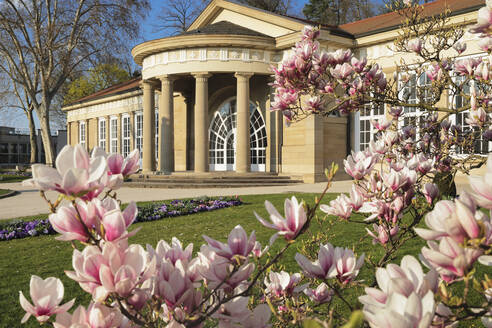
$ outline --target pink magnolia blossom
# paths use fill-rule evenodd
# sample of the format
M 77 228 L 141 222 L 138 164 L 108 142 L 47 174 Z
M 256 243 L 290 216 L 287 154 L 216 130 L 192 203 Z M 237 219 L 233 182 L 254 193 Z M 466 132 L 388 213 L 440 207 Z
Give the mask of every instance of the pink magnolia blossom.
M 345 220 L 346 220 L 351 216 L 353 207 L 352 202 L 349 197 L 344 194 L 340 194 L 335 200 L 330 200 L 329 206 L 324 204 L 320 204 L 320 210 L 328 214 L 328 215 L 332 215 L 337 216 Z
M 492 266 L 492 255 L 483 255 L 478 258 L 479 263 L 480 263 L 486 266 Z
M 328 287 L 325 283 L 321 283 L 316 289 L 306 288 L 304 292 L 311 300 L 312 301 L 321 304 L 330 302 L 334 293 L 334 291 Z
M 334 250 L 333 246 L 329 242 L 325 245 L 321 245 L 318 254 L 318 258 L 313 263 L 309 260 L 303 255 L 299 253 L 296 254 L 295 258 L 299 266 L 303 269 L 305 273 L 312 277 L 322 279 L 326 279 L 335 277 L 337 273 L 336 270 L 334 255 Z
M 454 44 L 453 47 L 458 53 L 460 55 L 464 52 L 466 51 L 467 45 L 466 43 L 462 42 L 458 42 Z
M 334 77 L 338 79 L 343 80 L 347 79 L 354 71 L 352 67 L 349 63 L 345 62 L 342 64 L 338 64 L 335 68 L 331 69 L 331 73 Z
M 209 287 L 213 289 L 219 287 L 227 291 L 231 291 L 238 286 L 244 285 L 256 266 L 254 264 L 247 261 L 235 269 L 233 263 L 224 257 L 218 255 L 207 246 L 203 244 L 198 254 L 199 262 L 197 269 L 201 276 L 206 282 Z
M 204 235 L 203 237 L 208 244 L 209 247 L 218 255 L 231 260 L 236 256 L 244 258 L 248 256 L 253 249 L 255 245 L 256 237 L 254 231 L 251 234 L 249 239 L 246 232 L 239 224 L 230 232 L 227 245 L 216 240 Z
M 410 40 L 407 45 L 408 49 L 418 54 L 420 54 L 422 50 L 423 44 L 422 40 L 420 39 L 413 39 L 415 40 Z
M 265 277 L 264 282 L 266 289 L 265 290 L 267 295 L 270 295 L 270 297 L 291 296 L 300 292 L 305 289 L 308 285 L 297 286 L 301 279 L 301 274 L 297 273 L 291 275 L 284 271 L 278 272 L 270 271 L 268 275 Z
M 492 37 L 484 37 L 486 38 L 481 38 L 478 43 L 479 48 L 486 52 L 490 52 L 492 49 Z
M 423 298 L 414 293 L 410 294 L 407 298 L 401 294 L 395 293 L 390 295 L 384 307 L 376 309 L 366 309 L 363 311 L 365 318 L 368 322 L 370 327 L 375 328 L 383 327 L 390 328 L 413 328 L 428 327 L 431 325 L 435 311 L 435 306 L 434 295 L 429 291 Z
M 32 274 L 30 282 L 30 294 L 33 304 L 29 303 L 21 291 L 19 293 L 20 304 L 26 313 L 20 323 L 25 323 L 32 314 L 39 322 L 43 323 L 48 321 L 52 315 L 67 312 L 74 303 L 75 299 L 68 302 L 63 305 L 59 305 L 63 298 L 64 294 L 64 287 L 60 279 L 52 277 L 44 279 Z
M 385 118 L 378 120 L 371 119 L 371 123 L 374 127 L 376 129 L 379 131 L 383 131 L 387 129 L 387 128 L 391 126 L 392 122 L 391 120 L 388 120 Z
M 334 251 L 334 256 L 337 273 L 337 279 L 342 283 L 348 283 L 354 279 L 358 275 L 359 271 L 362 266 L 364 262 L 364 253 L 357 259 L 353 251 L 346 248 L 336 247 Z
M 219 309 L 213 316 L 219 320 L 218 328 L 267 328 L 271 326 L 268 322 L 269 322 L 271 315 L 270 307 L 266 304 L 259 304 L 252 312 L 248 308 L 248 297 L 238 297 L 222 305 Z
M 261 244 L 257 241 L 256 241 L 254 246 L 252 250 L 252 255 L 257 258 L 259 258 L 263 256 L 269 249 L 269 247 L 268 245 L 266 246 L 262 249 L 262 248 Z
M 379 243 L 383 245 L 387 243 L 389 240 L 389 236 L 395 236 L 398 232 L 400 227 L 396 226 L 395 226 L 390 229 L 390 233 L 388 236 L 387 228 L 383 225 L 381 225 L 373 224 L 373 226 L 375 233 L 370 230 L 367 227 L 366 230 L 368 233 L 373 239 L 373 244 Z
M 318 258 L 314 263 L 307 259 L 304 255 L 297 253 L 295 257 L 297 262 L 302 269 L 310 276 L 322 279 L 334 278 L 335 276 L 341 283 L 347 283 L 353 280 L 357 276 L 360 269 L 364 262 L 364 253 L 358 260 L 355 256 L 352 250 L 339 247 L 334 248 L 330 243 L 325 244 L 320 247 L 318 254 Z
M 365 288 L 366 295 L 359 297 L 359 301 L 364 305 L 364 310 L 372 308 L 379 308 L 384 307 L 390 295 L 394 293 L 399 293 L 408 298 L 412 293 L 416 293 L 418 296 L 423 297 L 430 291 L 433 293 L 437 292 L 439 281 L 437 272 L 432 269 L 425 275 L 420 264 L 413 256 L 407 255 L 403 257 L 400 266 L 390 263 L 384 268 L 377 268 L 375 276 L 379 289 L 368 287 Z
M 104 187 L 99 180 L 106 174 L 107 168 L 106 159 L 102 156 L 98 156 L 91 158 L 84 147 L 80 144 L 73 147 L 68 145 L 63 148 L 58 155 L 56 161 L 56 169 L 42 164 L 36 164 L 32 166 L 32 172 L 33 178 L 23 182 L 24 185 L 32 186 L 44 191 L 49 190 L 54 190 L 66 195 L 75 196 L 83 196 L 91 192 L 91 199 L 99 194 Z
M 356 180 L 360 180 L 369 173 L 372 169 L 377 159 L 377 157 L 370 153 L 366 151 L 361 151 L 354 153 L 354 152 L 350 155 L 344 161 L 344 167 L 346 172 Z
M 426 225 L 431 229 L 415 228 L 415 232 L 422 238 L 426 240 L 439 240 L 444 237 L 449 237 L 458 243 L 462 243 L 467 239 L 474 239 L 481 236 L 481 231 L 478 219 L 482 218 L 481 212 L 475 210 L 474 204 L 467 204 L 463 202 L 467 194 L 463 193 L 460 200 L 450 201 L 446 200 L 438 202 L 433 210 L 426 215 L 425 219 Z
M 434 294 L 437 290 L 439 282 L 436 270 L 431 270 L 425 275 L 420 264 L 413 256 L 406 255 L 403 258 L 400 266 L 393 264 L 388 264 L 386 268 L 378 268 L 376 272 L 376 279 L 379 288 L 365 287 L 366 295 L 359 297 L 359 301 L 364 305 L 363 312 L 371 327 L 428 327 L 433 319 L 434 313 Z
M 91 302 L 86 310 L 83 306 L 79 306 L 72 315 L 65 313 L 57 315 L 55 324 L 53 324 L 54 328 L 124 328 L 124 318 L 120 311 L 116 309 L 107 307 L 101 304 Z
M 315 97 L 310 97 L 310 98 L 306 100 L 306 110 L 309 110 L 315 112 L 319 111 L 322 108 L 323 104 L 324 103 L 322 98 L 321 97 L 313 96 Z
M 173 266 L 179 260 L 188 263 L 192 260 L 193 245 L 191 242 L 184 250 L 182 244 L 175 236 L 172 239 L 171 245 L 164 240 L 160 240 L 157 245 L 155 250 L 149 245 L 147 245 L 147 251 L 150 256 L 155 256 L 157 261 L 156 260 L 158 269 L 163 261 L 169 261 Z
M 65 271 L 68 277 L 78 282 L 82 289 L 92 294 L 94 299 L 100 301 L 104 301 L 109 294 L 114 292 L 124 297 L 130 296 L 132 292 L 135 288 L 153 275 L 156 267 L 155 258 L 150 259 L 144 249 L 139 245 L 134 245 L 126 246 L 126 239 L 116 244 L 108 242 L 103 244 L 102 251 L 97 246 L 87 246 L 82 252 L 74 250 L 72 263 L 75 271 Z
M 465 118 L 465 122 L 470 125 L 480 127 L 484 125 L 487 121 L 488 120 L 488 116 L 484 109 L 480 107 L 475 110 L 470 110 L 468 114 L 468 117 Z
M 492 154 L 489 154 L 487 162 L 487 170 L 485 176 L 471 176 L 469 179 L 470 185 L 473 191 L 473 196 L 479 205 L 485 208 L 492 210 Z
M 445 282 L 452 282 L 458 277 L 462 277 L 466 274 L 468 270 L 482 253 L 482 250 L 478 249 L 466 248 L 461 247 L 456 241 L 449 237 L 443 237 L 438 245 L 435 241 L 428 241 L 429 248 L 425 247 L 421 248 L 422 256 L 428 266 L 435 268 Z
M 454 64 L 454 70 L 461 75 L 468 75 L 473 76 L 475 71 L 478 66 L 482 61 L 481 58 L 466 58 L 468 59 L 457 60 Z
M 473 26 L 470 30 L 471 33 L 480 33 L 488 35 L 491 31 L 492 19 L 492 10 L 490 7 L 486 6 L 484 7 L 483 7 L 478 11 L 477 24 Z
M 423 186 L 422 191 L 422 192 L 427 202 L 431 205 L 436 197 L 438 197 L 439 193 L 439 189 L 437 185 L 433 183 L 427 183 Z
M 400 117 L 403 112 L 403 107 L 399 106 L 392 106 L 389 111 L 389 114 L 395 118 L 396 118 Z
M 306 212 L 305 212 L 303 204 L 298 202 L 294 195 L 290 200 L 286 198 L 284 207 L 285 219 L 281 216 L 275 208 L 269 201 L 265 201 L 265 207 L 270 215 L 270 219 L 273 224 L 267 222 L 255 212 L 256 217 L 264 226 L 280 231 L 275 235 L 282 235 L 287 240 L 292 240 L 297 236 L 303 227 L 307 220 Z
M 63 241 L 78 240 L 84 242 L 89 239 L 88 229 L 91 229 L 96 221 L 96 216 L 94 212 L 91 213 L 84 210 L 85 204 L 84 202 L 77 202 L 77 210 L 72 204 L 58 208 L 57 212 L 49 216 L 49 220 L 54 230 L 61 234 L 61 235 L 55 238 L 58 240 L 65 240 Z M 78 218 L 79 213 L 81 217 Z

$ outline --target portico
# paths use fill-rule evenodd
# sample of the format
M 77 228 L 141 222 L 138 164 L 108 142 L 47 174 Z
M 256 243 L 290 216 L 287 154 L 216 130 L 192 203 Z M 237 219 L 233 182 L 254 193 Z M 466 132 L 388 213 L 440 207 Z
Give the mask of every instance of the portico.
M 284 175 L 312 182 L 324 180 L 323 169 L 332 161 L 341 162 L 347 153 L 347 117 L 337 117 L 315 120 L 311 118 L 288 126 L 280 113 L 270 111 L 270 104 L 274 97 L 271 85 L 273 72 L 271 67 L 277 67 L 300 36 L 305 23 L 296 19 L 271 14 L 225 0 L 213 0 L 186 31 L 179 35 L 148 41 L 134 47 L 131 52 L 135 62 L 142 67 L 141 77 L 111 87 L 81 99 L 65 107 L 71 143 L 82 143 L 90 150 L 97 146 L 106 148 L 109 153 L 119 152 L 125 156 L 135 148 L 141 153 L 141 168 L 144 176 L 161 175 L 231 176 L 236 177 L 252 176 L 254 172 L 265 172 L 261 177 Z M 336 27 L 322 30 L 323 48 L 346 48 L 352 46 L 354 40 Z

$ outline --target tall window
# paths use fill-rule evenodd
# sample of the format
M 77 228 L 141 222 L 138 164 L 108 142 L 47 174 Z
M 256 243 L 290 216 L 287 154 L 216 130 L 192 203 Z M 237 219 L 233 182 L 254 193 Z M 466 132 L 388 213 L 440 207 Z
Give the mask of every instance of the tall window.
M 369 104 L 365 104 L 363 109 L 359 113 L 359 133 L 359 150 L 361 151 L 365 150 L 368 146 L 370 142 L 376 138 L 378 132 L 371 123 L 371 119 L 379 120 L 384 118 L 384 104 L 376 105 L 371 103 Z
M 126 157 L 130 152 L 130 118 L 127 114 L 126 116 L 122 116 L 122 121 L 123 119 L 122 126 L 123 129 L 122 134 L 122 146 L 123 156 Z
M 482 139 L 482 134 L 478 128 L 471 126 L 465 121 L 469 114 L 469 109 L 456 114 L 452 115 L 451 119 L 459 128 L 459 130 L 464 137 L 470 134 L 474 134 L 474 141 L 470 148 L 464 148 L 461 146 L 456 147 L 455 151 L 457 155 L 461 155 L 473 153 L 478 154 L 486 154 L 490 151 L 489 142 Z M 466 79 L 465 76 L 457 76 L 455 79 L 455 83 L 462 86 L 462 90 L 464 94 L 471 94 L 472 87 L 476 89 L 480 88 L 474 83 L 477 82 L 473 80 L 464 85 L 463 84 Z M 458 109 L 468 104 L 468 99 L 461 94 L 453 94 L 451 99 L 453 106 L 453 108 Z
M 118 153 L 118 121 L 116 117 L 112 117 L 110 120 L 110 137 L 111 153 Z
M 432 82 L 424 72 L 419 77 L 412 71 L 409 75 L 409 80 L 406 82 L 399 82 L 402 87 L 400 93 L 400 98 L 409 104 L 418 104 L 422 102 L 428 102 L 432 100 L 431 97 L 430 89 Z M 399 121 L 400 128 L 408 126 L 414 126 L 416 129 L 416 138 L 419 136 L 421 124 L 426 115 L 420 108 L 412 106 L 404 106 L 404 112 L 403 119 Z
M 106 148 L 106 121 L 104 118 L 100 118 L 98 122 L 99 126 L 98 133 L 99 131 L 98 141 L 99 139 L 99 147 L 105 150 Z
M 79 144 L 80 144 L 85 147 L 86 147 L 86 124 L 83 120 L 82 122 L 79 122 Z
M 139 150 L 141 158 L 143 158 L 143 114 L 138 112 L 135 116 L 135 148 Z

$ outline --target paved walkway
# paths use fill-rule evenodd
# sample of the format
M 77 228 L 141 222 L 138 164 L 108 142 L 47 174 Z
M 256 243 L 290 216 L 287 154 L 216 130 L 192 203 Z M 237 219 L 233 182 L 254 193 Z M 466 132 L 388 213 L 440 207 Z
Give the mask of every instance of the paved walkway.
M 137 201 L 146 201 L 163 200 L 207 196 L 226 196 L 260 194 L 271 194 L 300 192 L 313 193 L 321 193 L 326 184 L 317 182 L 316 184 L 303 184 L 283 186 L 254 187 L 240 188 L 229 188 L 175 189 L 141 188 L 121 188 L 117 193 L 119 199 L 126 203 L 132 200 Z M 48 206 L 40 196 L 38 191 L 33 189 L 24 187 L 21 183 L 4 183 L 0 185 L 0 189 L 9 189 L 19 191 L 19 194 L 8 198 L 0 199 L 0 220 L 18 217 L 48 213 Z M 349 192 L 351 185 L 351 181 L 336 181 L 329 192 Z M 57 194 L 53 192 L 47 192 L 48 198 L 55 200 Z

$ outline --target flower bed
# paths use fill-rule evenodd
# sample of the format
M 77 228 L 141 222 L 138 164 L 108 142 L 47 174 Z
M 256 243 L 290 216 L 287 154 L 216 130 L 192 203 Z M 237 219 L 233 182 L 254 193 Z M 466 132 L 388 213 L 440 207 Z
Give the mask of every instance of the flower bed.
M 138 207 L 139 212 L 135 222 L 142 222 L 159 220 L 164 218 L 180 216 L 235 206 L 241 205 L 242 201 L 236 197 L 224 197 L 214 198 L 204 197 L 187 200 L 174 200 L 169 203 L 154 203 Z M 0 241 L 15 239 L 19 239 L 34 236 L 54 234 L 56 233 L 52 227 L 48 219 L 43 220 L 23 221 L 10 222 L 5 224 L 0 224 Z

